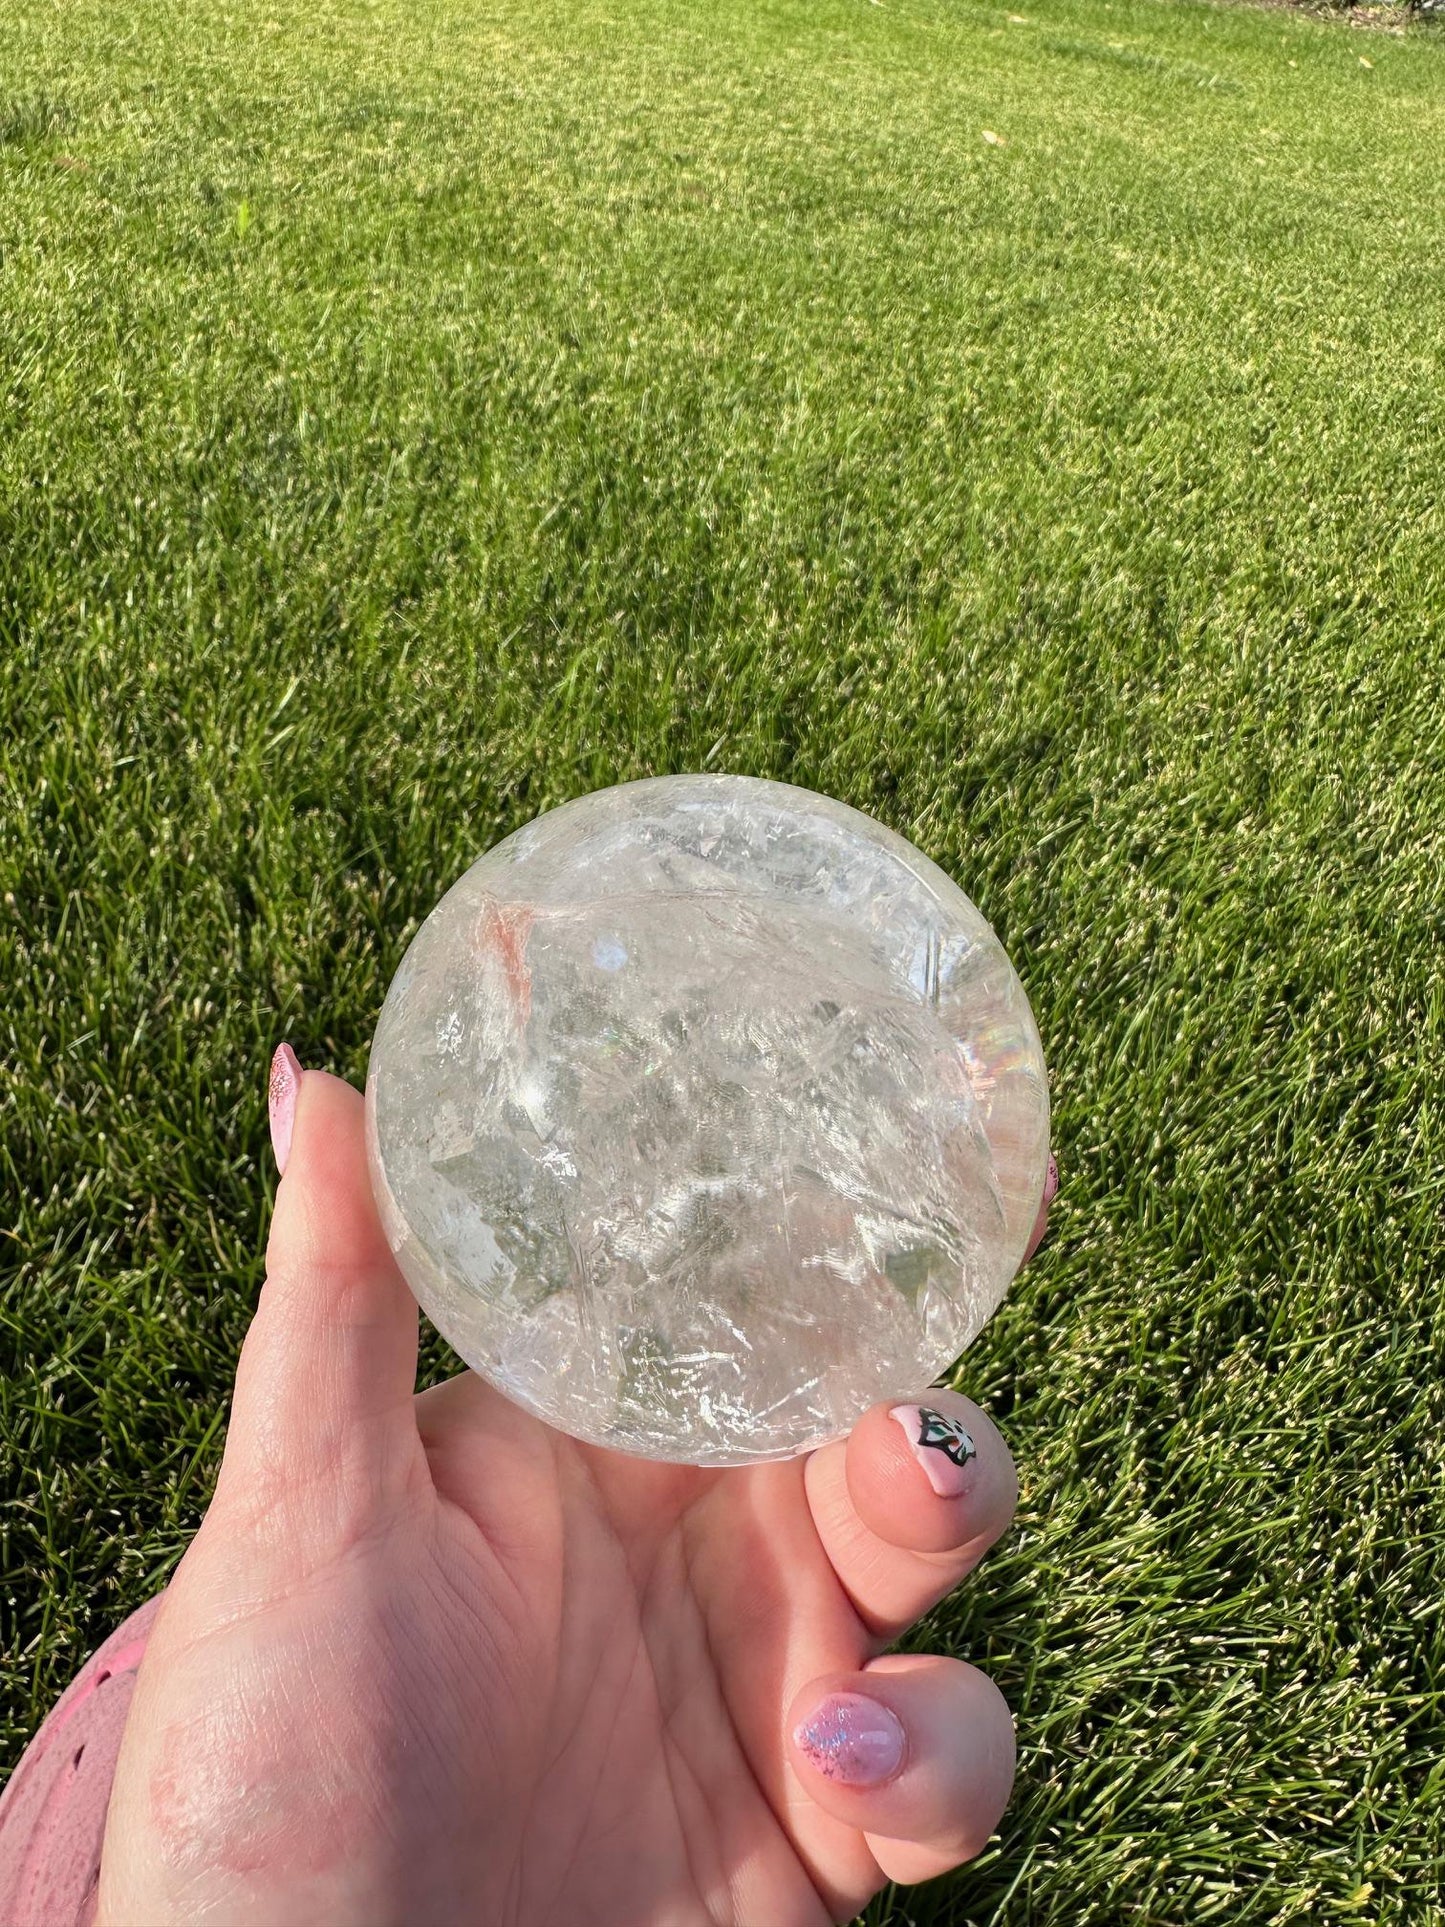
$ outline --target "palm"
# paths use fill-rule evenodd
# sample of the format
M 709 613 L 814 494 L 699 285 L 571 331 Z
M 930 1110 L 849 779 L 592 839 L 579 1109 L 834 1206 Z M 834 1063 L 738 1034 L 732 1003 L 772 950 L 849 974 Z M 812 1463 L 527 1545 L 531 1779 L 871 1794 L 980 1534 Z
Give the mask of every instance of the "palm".
M 505 1747 L 519 1804 L 516 1864 L 506 1872 L 521 1921 L 730 1919 L 739 1882 L 762 1883 L 769 1901 L 759 1916 L 780 1926 L 833 1918 L 817 1889 L 866 1895 L 877 1883 L 877 1869 L 860 1836 L 813 1806 L 789 1810 L 781 1711 L 797 1687 L 822 1672 L 854 1670 L 871 1644 L 822 1551 L 796 1461 L 729 1475 L 639 1462 L 577 1445 L 524 1418 L 469 1375 L 423 1396 L 417 1405 L 448 1545 L 461 1561 L 491 1575 L 477 1627 L 495 1651 L 499 1622 L 507 1635 L 503 1698 L 519 1712 Z
M 216 1925 L 527 1927 L 585 1919 L 634 1927 L 807 1927 L 849 1917 L 883 1881 L 936 1873 L 979 1849 L 1006 1796 L 1013 1746 L 1005 1709 L 984 1677 L 950 1659 L 871 1658 L 966 1572 L 1009 1519 L 1015 1490 L 1007 1453 L 983 1414 L 947 1393 L 981 1443 L 969 1493 L 940 1500 L 884 1407 L 810 1458 L 721 1473 L 638 1461 L 567 1440 L 467 1373 L 414 1398 L 417 1313 L 385 1247 L 366 1182 L 357 1093 L 313 1072 L 297 1139 L 299 1173 L 282 1187 L 272 1232 L 268 1281 L 241 1360 L 224 1463 L 212 1507 L 172 1582 L 150 1640 L 117 1767 L 101 1874 L 103 1927 L 202 1919 Z M 788 1735 L 820 1690 L 881 1698 L 908 1730 L 907 1766 L 886 1786 L 836 1785 Z

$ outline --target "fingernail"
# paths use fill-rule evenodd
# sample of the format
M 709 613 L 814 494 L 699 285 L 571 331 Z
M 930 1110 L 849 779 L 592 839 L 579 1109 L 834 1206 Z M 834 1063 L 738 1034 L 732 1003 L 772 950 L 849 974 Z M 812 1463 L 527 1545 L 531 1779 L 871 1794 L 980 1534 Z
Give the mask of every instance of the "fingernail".
M 284 1174 L 290 1151 L 302 1067 L 289 1044 L 283 1043 L 276 1049 L 271 1064 L 268 1095 L 270 1131 L 278 1172 Z
M 1059 1179 L 1057 1163 L 1055 1157 L 1051 1155 L 1049 1159 L 1048 1167 L 1043 1194 L 1043 1202 L 1045 1206 L 1049 1205 L 1057 1193 L 1059 1184 Z
M 830 1780 L 853 1787 L 875 1787 L 895 1777 L 903 1763 L 907 1740 L 902 1724 L 890 1708 L 860 1694 L 842 1693 L 828 1696 L 794 1732 L 794 1742 L 818 1771 Z
M 932 1408 L 913 1405 L 901 1405 L 891 1409 L 889 1416 L 899 1424 L 936 1493 L 944 1497 L 958 1497 L 972 1482 L 965 1468 L 977 1457 L 975 1442 L 959 1421 Z

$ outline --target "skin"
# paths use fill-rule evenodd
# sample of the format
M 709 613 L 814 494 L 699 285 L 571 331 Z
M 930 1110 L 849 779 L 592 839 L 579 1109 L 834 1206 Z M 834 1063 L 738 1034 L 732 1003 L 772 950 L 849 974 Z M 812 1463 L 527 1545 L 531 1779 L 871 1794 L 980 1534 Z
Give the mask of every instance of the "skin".
M 807 1459 L 720 1472 L 642 1462 L 570 1441 L 511 1405 L 471 1372 L 415 1396 L 418 1310 L 386 1247 L 370 1198 L 359 1093 L 323 1072 L 304 1073 L 269 1240 L 266 1283 L 240 1361 L 224 1461 L 212 1505 L 168 1588 L 137 1684 L 108 1809 L 99 1927 L 455 1927 L 563 1927 L 815 1927 L 848 1920 L 884 1882 L 925 1879 L 976 1855 L 1002 1815 L 1014 1771 L 1011 1715 L 986 1676 L 951 1658 L 883 1656 L 886 1646 L 958 1583 L 1011 1521 L 1017 1486 L 1006 1448 L 984 1413 L 955 1392 L 919 1392 L 918 1399 L 962 1420 L 978 1446 L 958 1497 L 939 1496 L 886 1405 Z M 828 1777 L 791 1736 L 832 1692 L 862 1693 L 892 1709 L 907 1736 L 902 1768 L 882 1785 L 856 1786 Z

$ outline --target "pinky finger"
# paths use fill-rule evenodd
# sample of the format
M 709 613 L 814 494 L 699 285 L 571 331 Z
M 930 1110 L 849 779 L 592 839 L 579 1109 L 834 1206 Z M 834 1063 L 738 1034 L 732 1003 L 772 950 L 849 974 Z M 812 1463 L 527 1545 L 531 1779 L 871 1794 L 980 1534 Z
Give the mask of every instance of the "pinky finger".
M 859 1673 L 824 1676 L 801 1691 L 789 1712 L 790 1754 L 798 1777 L 818 1806 L 863 1834 L 884 1878 L 904 1883 L 930 1878 L 975 1857 L 984 1847 L 1004 1812 L 1012 1787 L 1015 1752 L 1013 1722 L 1005 1701 L 987 1676 L 963 1662 L 931 1655 L 881 1657 Z

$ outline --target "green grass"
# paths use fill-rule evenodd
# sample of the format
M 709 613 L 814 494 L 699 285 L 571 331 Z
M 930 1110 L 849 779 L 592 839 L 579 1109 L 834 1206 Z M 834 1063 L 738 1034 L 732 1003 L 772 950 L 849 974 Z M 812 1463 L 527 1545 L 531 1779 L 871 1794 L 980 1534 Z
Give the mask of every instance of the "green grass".
M 1000 1838 L 970 1871 L 873 1908 L 889 1924 L 1439 1923 L 1442 1811 L 1445 1062 L 1445 302 L 1445 41 L 1179 0 L 974 0 L 269 0 L 7 0 L 0 26 L 0 1172 L 3 1176 L 4 1743 L 9 1762 L 88 1650 L 175 1566 L 211 1490 L 272 1187 L 262 1103 L 272 1043 L 360 1079 L 380 998 L 416 922 L 477 853 L 538 810 L 603 783 L 702 766 L 780 777 L 841 796 L 914 837 L 957 876 L 1002 934 L 1029 988 L 1051 1063 L 1063 1189 L 1050 1242 L 961 1371 L 1007 1429 L 1024 1483 L 1017 1531 L 919 1637 L 990 1667 L 1018 1714 L 1022 1774 Z

